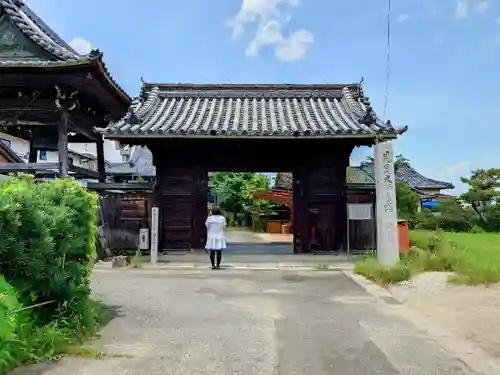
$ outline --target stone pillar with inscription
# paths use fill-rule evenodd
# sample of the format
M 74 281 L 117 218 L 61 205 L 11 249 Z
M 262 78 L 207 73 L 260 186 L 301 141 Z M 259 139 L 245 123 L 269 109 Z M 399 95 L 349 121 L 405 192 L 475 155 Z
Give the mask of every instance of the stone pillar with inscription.
M 399 249 L 395 181 L 394 156 L 392 142 L 388 142 L 381 142 L 375 145 L 374 165 L 375 169 L 376 189 L 376 208 L 377 242 L 377 256 L 380 263 L 385 266 L 391 266 L 397 263 L 399 259 Z

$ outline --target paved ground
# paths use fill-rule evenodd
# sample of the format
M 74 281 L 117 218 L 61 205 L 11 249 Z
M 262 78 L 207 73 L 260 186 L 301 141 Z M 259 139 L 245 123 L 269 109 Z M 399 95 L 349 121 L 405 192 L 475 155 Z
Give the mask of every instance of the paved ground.
M 230 228 L 226 231 L 226 239 L 229 244 L 236 244 L 240 243 L 251 244 L 279 243 L 284 244 L 293 244 L 293 234 L 267 233 L 257 233 L 246 230 Z
M 97 374 L 101 375 L 122 374 L 152 375 L 177 374 L 201 375 L 205 374 L 286 375 L 369 375 L 373 374 L 394 375 L 473 374 L 458 360 L 453 359 L 451 354 L 397 313 L 398 307 L 395 300 L 380 300 L 368 294 L 344 274 L 330 271 L 320 272 L 205 270 L 178 271 L 152 270 L 99 270 L 94 275 L 94 291 L 103 297 L 107 303 L 116 307 L 119 314 L 102 332 L 102 339 L 93 345 L 107 352 L 118 354 L 128 354 L 133 357 L 101 360 L 83 359 L 67 359 L 58 364 L 21 374 L 70 375 Z
M 271 252 L 265 252 L 267 247 L 274 247 L 282 245 L 262 245 L 262 249 L 263 253 L 246 253 L 242 251 L 235 251 L 233 247 L 224 251 L 222 257 L 224 265 L 229 268 L 239 267 L 248 265 L 253 266 L 265 265 L 274 266 L 313 266 L 321 264 L 328 264 L 332 266 L 336 266 L 340 263 L 349 263 L 353 258 L 345 254 L 336 255 L 330 254 L 323 254 L 319 255 L 309 254 L 279 254 Z M 165 266 L 169 267 L 177 265 L 183 265 L 190 264 L 191 266 L 206 267 L 209 263 L 209 259 L 207 253 L 203 250 L 199 250 L 191 253 L 181 254 L 169 254 L 159 256 L 159 260 L 158 267 Z M 147 255 L 141 258 L 146 266 L 150 261 L 150 257 Z M 256 251 L 255 246 L 253 246 L 253 251 Z

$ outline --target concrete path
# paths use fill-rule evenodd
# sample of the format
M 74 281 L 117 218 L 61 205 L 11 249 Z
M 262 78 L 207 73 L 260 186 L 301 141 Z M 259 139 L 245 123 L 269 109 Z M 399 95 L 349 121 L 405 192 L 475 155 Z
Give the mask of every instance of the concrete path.
M 99 360 L 87 359 L 67 359 L 55 365 L 34 368 L 32 372 L 25 371 L 17 374 L 73 375 L 94 374 L 105 375 L 120 374 L 155 375 L 176 374 L 197 375 L 213 374 L 278 375 L 415 375 L 474 374 L 458 359 L 402 316 L 394 313 L 398 306 L 393 299 L 380 300 L 367 292 L 342 273 L 329 271 L 292 272 L 288 271 L 201 270 L 197 271 L 125 270 L 99 270 L 94 273 L 93 288 L 108 304 L 115 306 L 119 314 L 103 331 L 100 341 L 92 344 L 99 350 L 131 357 Z
M 291 244 L 293 243 L 293 234 L 267 233 L 258 233 L 247 230 L 230 228 L 226 232 L 226 239 L 228 244 L 238 244 L 242 243 L 247 244 L 270 244 L 274 243 Z

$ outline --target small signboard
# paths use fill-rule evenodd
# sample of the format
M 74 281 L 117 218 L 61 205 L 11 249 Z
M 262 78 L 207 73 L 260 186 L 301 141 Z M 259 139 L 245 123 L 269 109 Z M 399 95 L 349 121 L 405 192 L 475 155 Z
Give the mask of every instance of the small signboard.
M 151 263 L 156 265 L 158 258 L 158 243 L 159 233 L 158 235 L 159 227 L 159 207 L 152 207 L 151 216 L 151 236 L 150 251 Z
M 143 228 L 139 229 L 139 249 L 141 250 L 145 250 L 149 249 L 149 229 L 147 228 Z
M 356 204 L 347 204 L 347 212 L 348 220 L 371 220 L 372 218 L 372 204 L 368 203 L 360 203 Z

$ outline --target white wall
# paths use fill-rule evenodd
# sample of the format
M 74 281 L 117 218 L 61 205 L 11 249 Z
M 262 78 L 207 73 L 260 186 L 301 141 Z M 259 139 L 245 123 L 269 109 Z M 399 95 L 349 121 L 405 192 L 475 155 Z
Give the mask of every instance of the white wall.
M 0 138 L 11 141 L 11 149 L 22 158 L 29 152 L 29 142 L 25 140 L 0 132 Z M 120 162 L 122 159 L 120 153 L 117 149 L 114 141 L 106 140 L 104 142 L 104 152 L 106 160 L 112 162 Z M 95 156 L 97 155 L 95 143 L 71 143 L 68 145 L 69 151 L 81 153 L 88 153 Z M 47 160 L 37 160 L 40 162 L 58 162 L 58 156 L 57 152 L 47 152 Z M 73 157 L 74 165 L 80 166 L 81 162 L 78 156 L 74 154 L 70 156 Z M 25 158 L 26 162 L 27 158 Z

